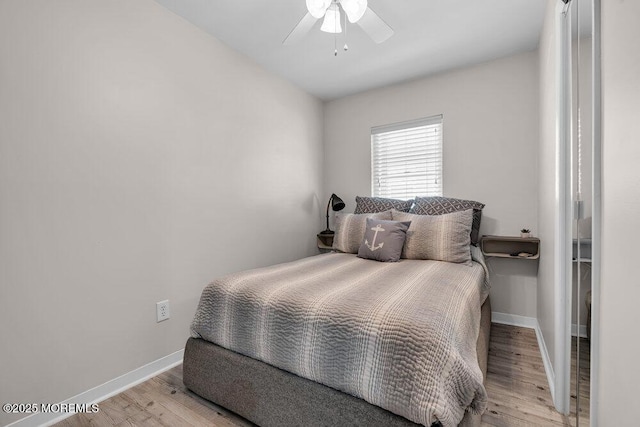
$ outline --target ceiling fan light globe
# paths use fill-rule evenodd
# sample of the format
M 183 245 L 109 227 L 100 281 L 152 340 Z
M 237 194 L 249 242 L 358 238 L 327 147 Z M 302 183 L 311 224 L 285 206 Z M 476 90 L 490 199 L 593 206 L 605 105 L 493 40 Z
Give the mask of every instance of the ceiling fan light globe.
M 319 19 L 326 15 L 325 13 L 331 4 L 333 0 L 306 0 L 306 3 L 308 11 L 314 18 Z
M 339 8 L 336 4 L 332 4 L 326 12 L 323 23 L 321 27 L 321 31 L 329 33 L 342 33 L 340 14 Z
M 366 11 L 368 6 L 367 0 L 341 0 L 340 3 L 347 16 L 349 22 L 354 23 L 358 22 L 362 17 Z

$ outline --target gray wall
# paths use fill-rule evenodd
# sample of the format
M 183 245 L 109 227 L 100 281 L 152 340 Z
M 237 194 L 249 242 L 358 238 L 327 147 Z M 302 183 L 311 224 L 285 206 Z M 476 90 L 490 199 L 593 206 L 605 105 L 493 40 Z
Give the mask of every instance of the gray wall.
M 322 226 L 322 140 L 322 103 L 267 72 L 151 0 L 80 0 L 40 1 L 5 0 L 0 2 L 0 183 L 0 402 L 59 402 L 184 347 L 201 290 L 212 278 L 225 273 L 316 254 L 315 235 Z M 172 318 L 158 325 L 155 320 L 155 302 L 169 298 Z M 1 413 L 0 425 L 16 419 Z
M 638 164 L 640 157 L 640 145 L 637 140 L 640 133 L 640 52 L 636 44 L 640 37 L 640 1 L 602 1 L 602 94 L 603 98 L 602 213 L 602 251 L 600 329 L 599 357 L 595 364 L 599 381 L 597 389 L 599 399 L 596 403 L 598 426 L 634 425 L 638 424 L 637 397 L 640 392 L 640 371 L 638 367 L 638 356 L 640 352 L 637 329 L 640 319 L 638 304 L 640 300 L 640 286 L 637 269 L 637 242 L 633 235 L 636 221 L 640 216 L 640 175 Z
M 489 62 L 480 65 L 414 81 L 371 91 L 325 103 L 325 187 L 327 192 L 335 192 L 345 200 L 349 212 L 355 208 L 355 195 L 370 195 L 370 127 L 439 114 L 444 114 L 444 195 L 453 197 L 473 199 L 485 203 L 481 234 L 519 235 L 521 227 L 531 228 L 535 236 L 538 231 L 537 201 L 538 115 L 538 53 L 531 52 Z M 492 304 L 494 311 L 536 318 L 536 263 L 525 260 L 495 260 L 491 261 L 492 279 Z

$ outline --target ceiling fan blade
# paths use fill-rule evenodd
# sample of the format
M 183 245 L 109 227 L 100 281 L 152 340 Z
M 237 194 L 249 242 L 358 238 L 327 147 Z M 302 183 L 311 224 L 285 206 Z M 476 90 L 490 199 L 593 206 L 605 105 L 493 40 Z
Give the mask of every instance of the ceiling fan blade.
M 367 7 L 366 11 L 362 17 L 357 23 L 371 38 L 376 43 L 380 44 L 390 38 L 394 33 L 393 29 L 387 24 L 369 7 Z
M 368 4 L 367 0 L 341 0 L 340 3 L 350 22 L 355 23 L 360 19 L 366 11 Z
M 317 19 L 313 17 L 310 13 L 306 13 L 305 15 L 293 29 L 289 34 L 283 41 L 283 45 L 289 45 L 294 43 L 301 39 L 305 35 L 309 32 L 315 23 L 316 23 Z

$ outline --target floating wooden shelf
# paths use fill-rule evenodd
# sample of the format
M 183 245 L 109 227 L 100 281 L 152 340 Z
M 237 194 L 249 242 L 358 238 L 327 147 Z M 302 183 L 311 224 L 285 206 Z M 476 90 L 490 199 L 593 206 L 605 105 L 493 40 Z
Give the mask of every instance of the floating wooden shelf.
M 481 249 L 484 255 L 490 257 L 535 260 L 539 259 L 539 255 L 540 239 L 533 237 L 523 238 L 515 236 L 498 236 L 486 235 L 481 237 Z
M 326 234 L 321 232 L 317 234 L 317 245 L 320 252 L 328 252 L 332 250 L 333 240 L 334 238 L 334 234 Z
M 592 238 L 580 238 L 580 262 L 591 263 L 591 250 Z M 577 262 L 577 256 L 578 240 L 573 238 L 572 257 L 573 262 Z

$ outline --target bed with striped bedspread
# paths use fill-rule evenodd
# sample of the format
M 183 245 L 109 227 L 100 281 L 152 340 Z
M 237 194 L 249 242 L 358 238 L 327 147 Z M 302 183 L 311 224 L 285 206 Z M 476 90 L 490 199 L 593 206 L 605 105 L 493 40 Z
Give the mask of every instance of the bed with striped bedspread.
M 204 289 L 191 329 L 192 337 L 204 339 L 228 349 L 355 396 L 427 427 L 438 420 L 443 426 L 457 426 L 466 411 L 483 412 L 487 403 L 482 374 L 477 362 L 476 349 L 480 319 L 480 307 L 489 292 L 486 267 L 477 248 L 472 248 L 475 262 L 470 265 L 433 261 L 403 259 L 396 263 L 383 263 L 359 258 L 351 254 L 329 253 L 274 266 L 232 274 L 214 281 Z

